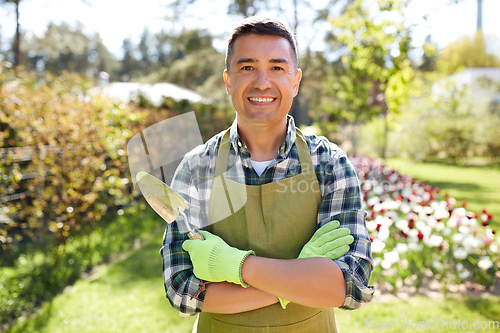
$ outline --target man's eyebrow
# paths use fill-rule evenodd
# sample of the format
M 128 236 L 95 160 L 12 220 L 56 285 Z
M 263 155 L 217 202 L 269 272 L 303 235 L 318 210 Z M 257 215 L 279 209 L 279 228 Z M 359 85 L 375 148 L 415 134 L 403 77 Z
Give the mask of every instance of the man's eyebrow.
M 256 62 L 258 61 L 254 58 L 242 58 L 237 60 L 236 64 L 245 63 L 251 63 Z
M 283 58 L 278 58 L 276 59 L 270 59 L 269 62 L 274 63 L 284 63 L 288 64 L 289 63 L 287 59 Z
M 258 62 L 258 60 L 254 58 L 241 58 L 236 61 L 236 64 L 245 63 L 254 63 Z M 269 60 L 270 63 L 284 63 L 288 64 L 289 62 L 287 59 L 283 58 L 274 58 Z

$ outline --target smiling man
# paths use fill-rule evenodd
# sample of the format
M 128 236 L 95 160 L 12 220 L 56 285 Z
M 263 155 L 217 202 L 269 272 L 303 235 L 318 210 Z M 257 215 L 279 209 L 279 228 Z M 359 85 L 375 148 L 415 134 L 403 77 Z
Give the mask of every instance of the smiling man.
M 228 43 L 224 80 L 237 114 L 232 126 L 186 155 L 175 174 L 172 187 L 194 206 L 189 212 L 190 222 L 201 227 L 204 240 L 189 240 L 177 222 L 167 226 L 162 249 L 164 279 L 167 297 L 182 316 L 199 313 L 194 332 L 338 332 L 333 308 L 355 309 L 372 300 L 373 288 L 367 285 L 373 265 L 370 252 L 370 243 L 365 224 L 365 213 L 361 208 L 360 189 L 356 173 L 344 152 L 325 138 L 302 134 L 288 113 L 299 88 L 302 73 L 298 66 L 296 44 L 292 33 L 279 21 L 254 17 L 244 20 L 233 32 Z

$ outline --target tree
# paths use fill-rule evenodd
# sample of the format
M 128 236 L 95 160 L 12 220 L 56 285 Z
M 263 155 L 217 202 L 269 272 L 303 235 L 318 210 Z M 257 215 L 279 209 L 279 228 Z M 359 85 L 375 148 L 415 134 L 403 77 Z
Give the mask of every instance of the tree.
M 134 56 L 134 47 L 131 42 L 130 38 L 126 38 L 122 44 L 123 53 L 123 57 L 121 61 L 121 67 L 119 73 L 122 79 L 122 80 L 126 81 L 130 79 L 136 72 L 140 66 L 139 62 Z
M 3 3 L 11 3 L 15 5 L 16 15 L 16 31 L 14 39 L 13 49 L 14 53 L 14 66 L 18 66 L 19 65 L 21 61 L 20 40 L 21 39 L 20 32 L 20 27 L 19 18 L 20 14 L 19 11 L 19 7 L 21 0 L 2 0 Z
M 329 121 L 345 121 L 357 124 L 369 120 L 378 114 L 384 118 L 384 140 L 381 150 L 380 155 L 385 158 L 387 143 L 387 136 L 389 128 L 387 116 L 399 112 L 400 106 L 405 102 L 409 95 L 409 87 L 413 74 L 408 55 L 411 40 L 409 28 L 405 26 L 404 20 L 397 22 L 379 17 L 376 21 L 368 10 L 363 8 L 363 0 L 357 0 L 352 4 L 348 5 L 344 14 L 332 21 L 336 38 L 344 44 L 345 52 L 341 59 L 342 65 L 336 71 L 337 76 L 332 79 L 331 86 L 331 92 L 336 98 L 336 103 L 332 103 L 323 107 L 329 116 Z M 406 2 L 395 0 L 378 0 L 380 16 L 388 12 L 401 14 Z M 354 140 L 354 151 L 356 145 Z
M 83 33 L 83 27 L 78 23 L 74 28 L 63 22 L 59 25 L 53 23 L 49 23 L 43 36 L 39 37 L 28 33 L 22 40 L 24 45 L 22 55 L 28 69 L 38 69 L 43 68 L 46 70 L 57 74 L 64 70 L 73 72 L 98 74 L 96 73 L 100 71 L 113 71 L 115 66 L 115 61 L 108 50 L 103 44 L 100 35 L 88 36 Z
M 482 30 L 479 30 L 474 37 L 463 36 L 455 41 L 448 44 L 440 53 L 437 60 L 437 67 L 446 74 L 450 75 L 466 67 L 500 67 L 500 58 L 493 54 L 488 53 L 487 44 L 483 35 Z
M 149 74 L 152 62 L 150 52 L 150 37 L 149 32 L 147 28 L 145 28 L 141 37 L 138 47 L 140 54 L 140 65 L 144 73 L 145 74 Z

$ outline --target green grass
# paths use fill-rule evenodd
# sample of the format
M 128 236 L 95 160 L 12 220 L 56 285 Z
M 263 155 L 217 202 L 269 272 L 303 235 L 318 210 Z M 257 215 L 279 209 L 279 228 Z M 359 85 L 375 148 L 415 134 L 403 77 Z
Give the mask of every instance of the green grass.
M 124 260 L 108 265 L 101 266 L 98 272 L 87 278 L 79 281 L 51 301 L 44 304 L 36 314 L 6 332 L 13 333 L 36 333 L 119 332 L 173 332 L 190 332 L 194 322 L 194 318 L 181 318 L 176 311 L 172 309 L 165 295 L 162 278 L 162 263 L 159 251 L 161 244 L 161 235 L 157 235 L 145 245 L 139 249 L 134 251 Z
M 437 163 L 415 163 L 407 159 L 395 158 L 386 159 L 386 163 L 399 172 L 413 177 L 422 181 L 427 180 L 434 186 L 438 187 L 442 190 L 441 194 L 447 193 L 458 201 L 459 206 L 463 200 L 467 203 L 466 208 L 478 214 L 484 209 L 493 214 L 493 219 L 491 224 L 495 229 L 499 229 L 500 225 L 500 166 L 466 166 L 452 165 Z
M 446 298 L 440 299 L 428 299 L 420 296 L 416 296 L 406 301 L 399 300 L 386 303 L 380 303 L 375 300 L 361 309 L 354 311 L 336 311 L 340 329 L 344 332 L 368 332 L 372 331 L 393 332 L 407 331 L 430 332 L 456 332 L 458 321 L 466 327 L 462 322 L 466 321 L 469 329 L 460 329 L 461 332 L 498 332 L 499 328 L 489 321 L 500 321 L 500 297 L 491 297 L 484 299 L 477 297 Z M 491 329 L 484 329 L 472 330 L 475 321 L 484 327 L 489 324 Z M 429 323 L 424 329 L 416 328 L 420 321 Z
M 11 333 L 68 333 L 98 332 L 102 333 L 115 332 L 119 333 L 155 332 L 190 333 L 195 318 L 181 318 L 176 311 L 172 309 L 164 293 L 161 270 L 161 259 L 158 252 L 161 242 L 161 235 L 157 235 L 142 247 L 132 252 L 126 259 L 107 265 L 102 266 L 98 272 L 85 279 L 81 280 L 51 301 L 44 304 L 35 315 L 26 319 L 15 327 L 6 332 Z M 342 332 L 370 332 L 370 324 L 374 325 L 393 322 L 393 328 L 397 324 L 423 321 L 434 322 L 434 317 L 446 322 L 467 321 L 470 326 L 476 321 L 498 321 L 500 317 L 500 297 L 491 295 L 488 299 L 470 297 L 439 299 L 428 299 L 421 297 L 414 297 L 407 301 L 396 301 L 383 303 L 375 299 L 368 305 L 356 311 L 336 311 L 338 322 Z M 451 327 L 447 330 L 436 325 L 434 330 L 417 330 L 421 332 L 456 332 Z M 383 329 L 384 332 L 400 331 L 396 329 Z M 479 330 L 483 332 L 498 332 L 498 330 Z M 460 330 L 464 332 L 471 332 L 474 330 Z

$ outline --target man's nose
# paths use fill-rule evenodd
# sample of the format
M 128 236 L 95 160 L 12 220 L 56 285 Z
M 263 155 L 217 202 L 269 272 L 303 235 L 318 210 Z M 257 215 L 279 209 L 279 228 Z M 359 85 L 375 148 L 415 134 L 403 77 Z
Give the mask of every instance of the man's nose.
M 265 70 L 258 70 L 256 74 L 256 77 L 254 83 L 254 88 L 261 90 L 265 90 L 270 88 L 273 86 L 272 85 L 269 79 L 268 74 Z

